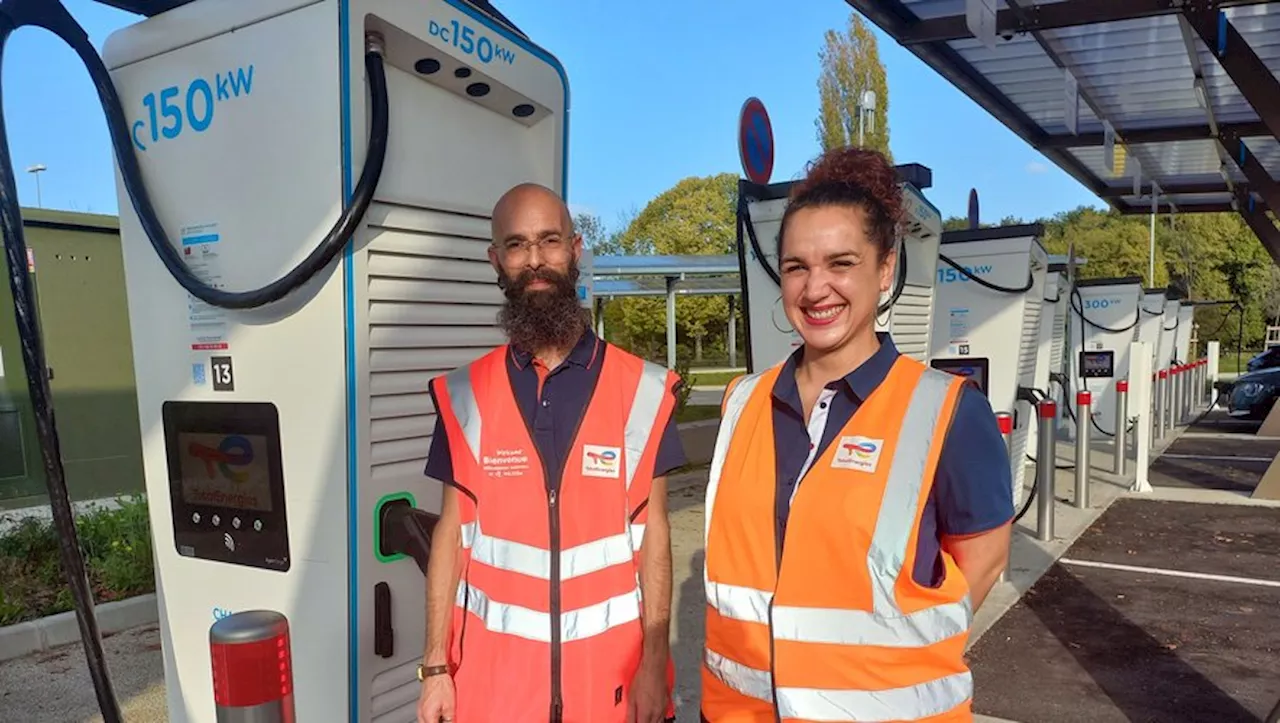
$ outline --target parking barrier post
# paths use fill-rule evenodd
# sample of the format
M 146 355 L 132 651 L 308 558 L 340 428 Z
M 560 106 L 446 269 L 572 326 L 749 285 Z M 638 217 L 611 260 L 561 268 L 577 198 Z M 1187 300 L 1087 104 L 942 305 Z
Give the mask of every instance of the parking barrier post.
M 1114 474 L 1122 477 L 1125 473 L 1127 456 L 1128 452 L 1127 436 L 1128 416 L 1128 393 L 1129 385 L 1128 380 L 1121 380 L 1116 381 L 1116 413 L 1114 438 L 1115 442 L 1115 451 L 1113 469 Z
M 1075 467 L 1075 491 L 1073 504 L 1078 509 L 1084 509 L 1088 507 L 1088 490 L 1090 466 L 1090 449 L 1089 445 L 1091 433 L 1091 393 L 1087 390 L 1078 391 L 1076 396 L 1078 427 L 1076 442 Z
M 1037 501 L 1037 538 L 1042 541 L 1048 541 L 1054 538 L 1054 519 L 1056 452 L 1056 403 L 1050 399 L 1043 399 L 1037 405 L 1039 427 L 1037 437 L 1038 442 L 1036 487 Z M 1078 419 L 1077 430 L 1087 428 L 1087 419 L 1083 426 Z
M 1185 365 L 1180 364 L 1174 367 L 1172 394 L 1170 430 L 1181 426 L 1183 417 L 1183 389 L 1185 385 Z
M 1014 427 L 1014 422 L 1013 415 L 1008 412 L 1002 411 L 995 414 L 1000 432 L 1003 438 L 1010 460 L 1011 474 L 1016 463 L 1012 458 L 1011 449 L 1011 438 Z M 998 581 L 1003 582 L 1007 581 L 1009 577 L 1008 565 L 1004 568 L 1006 569 L 1002 570 Z M 1016 501 L 1019 499 L 1019 490 L 1014 488 L 1012 499 Z M 1016 475 L 1011 475 L 1014 480 L 1016 485 Z M 1010 555 L 1009 565 L 1012 561 Z
M 209 632 L 215 712 L 218 723 L 296 723 L 288 620 L 279 612 L 264 610 L 236 612 L 215 622 Z
M 1155 398 L 1155 436 L 1157 440 L 1162 440 L 1165 436 L 1165 429 L 1166 417 L 1165 413 L 1166 391 L 1168 384 L 1168 370 L 1162 369 L 1157 373 L 1157 378 Z

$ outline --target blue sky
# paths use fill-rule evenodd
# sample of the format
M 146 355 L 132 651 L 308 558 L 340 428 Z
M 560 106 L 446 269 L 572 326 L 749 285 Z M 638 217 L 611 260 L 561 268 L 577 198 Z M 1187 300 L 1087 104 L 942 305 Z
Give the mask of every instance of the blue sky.
M 570 202 L 575 209 L 596 213 L 612 229 L 623 211 L 638 209 L 685 176 L 740 172 L 736 142 L 737 116 L 745 97 L 760 96 L 770 111 L 776 144 L 774 181 L 795 177 L 818 150 L 816 135 L 818 53 L 825 30 L 845 27 L 850 10 L 842 0 L 725 0 L 618 2 L 603 0 L 495 0 L 495 4 L 533 39 L 559 57 L 568 70 L 571 88 Z M 945 216 L 964 216 L 970 186 L 978 189 L 984 222 L 1011 215 L 1034 219 L 1084 204 L 1104 207 L 1094 196 L 908 52 L 877 32 L 888 75 L 891 143 L 896 162 L 919 162 L 933 169 L 934 187 L 925 193 Z M 49 167 L 40 179 L 44 207 L 115 214 L 117 206 L 111 147 L 95 92 L 76 56 L 44 30 L 25 28 L 12 36 L 4 52 L 3 104 L 22 205 L 36 206 L 36 183 L 24 170 L 37 162 Z M 87 0 L 63 0 L 99 49 L 110 32 L 141 18 Z

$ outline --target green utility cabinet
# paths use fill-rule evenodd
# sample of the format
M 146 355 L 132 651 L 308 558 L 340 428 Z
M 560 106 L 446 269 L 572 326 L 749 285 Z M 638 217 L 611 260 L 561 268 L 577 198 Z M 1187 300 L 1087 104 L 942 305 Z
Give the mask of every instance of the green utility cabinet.
M 30 209 L 23 209 L 25 236 L 30 251 L 39 325 L 43 335 L 59 439 L 69 492 L 73 500 L 85 500 L 143 491 L 141 445 L 129 321 L 118 222 L 114 216 Z M 0 509 L 48 503 L 44 470 L 18 334 L 12 295 L 6 278 L 0 286 Z

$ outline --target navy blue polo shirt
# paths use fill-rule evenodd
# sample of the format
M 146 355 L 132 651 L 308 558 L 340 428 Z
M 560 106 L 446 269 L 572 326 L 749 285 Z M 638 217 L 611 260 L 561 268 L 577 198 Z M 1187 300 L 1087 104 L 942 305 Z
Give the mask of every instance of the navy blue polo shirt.
M 954 419 L 943 445 L 934 482 L 920 526 L 913 578 L 921 585 L 933 587 L 940 583 L 944 568 L 941 556 L 941 535 L 967 536 L 982 533 L 1009 522 L 1013 518 L 1012 483 L 1008 452 L 988 400 L 979 389 L 966 384 L 956 406 Z M 791 496 L 810 451 L 811 439 L 795 379 L 796 364 L 804 350 L 802 346 L 787 360 L 772 390 L 777 484 L 777 539 L 784 541 Z M 900 354 L 887 333 L 877 333 L 881 346 L 875 354 L 847 376 L 826 385 L 829 409 L 823 408 L 827 415 L 815 459 L 831 444 L 861 404 L 884 380 Z
M 598 378 L 608 346 L 588 329 L 559 366 L 549 371 L 529 353 L 511 347 L 506 359 L 506 367 L 519 408 L 532 435 L 537 452 L 553 475 L 557 486 L 576 432 Z M 655 458 L 654 477 L 663 476 L 687 463 L 673 413 L 667 421 Z M 441 417 L 438 416 L 425 470 L 425 475 L 448 483 L 455 483 L 448 439 Z

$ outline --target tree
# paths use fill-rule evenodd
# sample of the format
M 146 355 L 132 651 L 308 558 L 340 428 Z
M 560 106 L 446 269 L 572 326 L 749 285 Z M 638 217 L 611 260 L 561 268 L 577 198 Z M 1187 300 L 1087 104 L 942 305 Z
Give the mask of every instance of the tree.
M 590 249 L 596 254 L 613 253 L 607 248 L 609 240 L 603 221 L 596 215 L 584 213 L 579 213 L 573 216 L 574 230 L 582 236 L 584 248 Z
M 889 99 L 885 69 L 879 58 L 877 42 L 868 24 L 855 11 L 851 15 L 847 32 L 827 31 L 824 46 L 819 55 L 822 70 L 819 77 L 820 112 L 816 122 L 818 139 L 823 150 L 853 145 L 859 145 L 882 152 L 891 160 L 888 114 Z M 874 93 L 874 110 L 862 118 L 862 140 L 860 144 L 860 108 L 867 89 Z
M 652 254 L 679 255 L 732 254 L 735 248 L 737 175 L 729 173 L 714 176 L 686 178 L 653 199 L 617 236 L 616 241 L 621 253 L 640 255 Z M 665 299 L 661 297 L 639 297 L 612 304 L 606 316 L 606 327 L 620 328 L 634 350 L 652 357 L 657 347 L 665 343 Z M 726 298 L 720 296 L 680 297 L 676 301 L 677 333 L 694 342 L 694 359 L 701 361 L 706 341 L 724 336 L 728 311 Z

